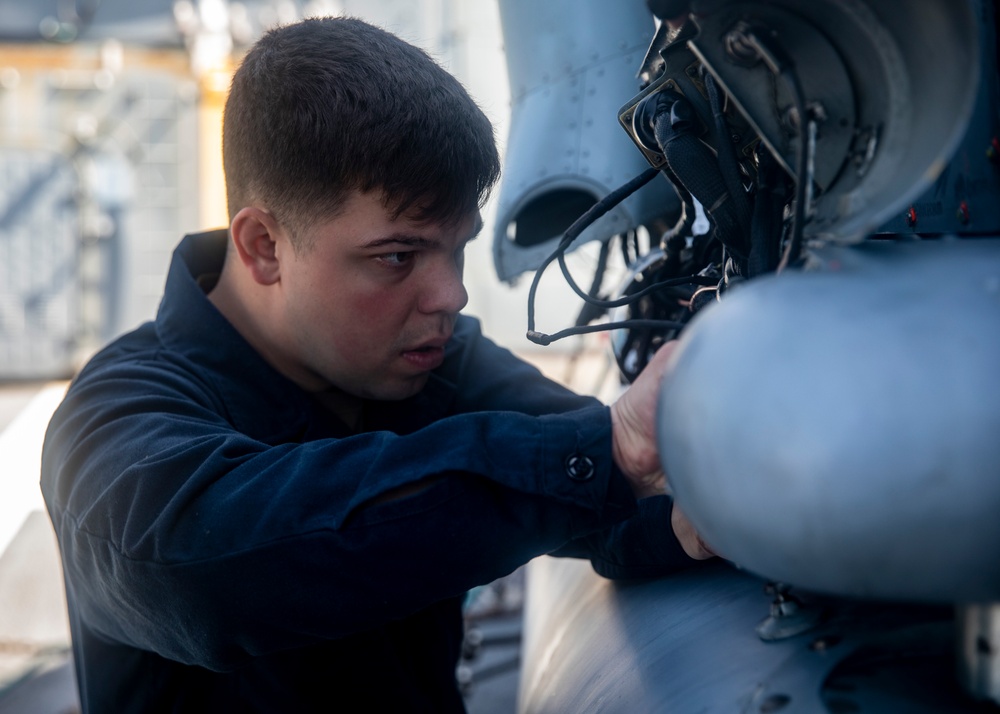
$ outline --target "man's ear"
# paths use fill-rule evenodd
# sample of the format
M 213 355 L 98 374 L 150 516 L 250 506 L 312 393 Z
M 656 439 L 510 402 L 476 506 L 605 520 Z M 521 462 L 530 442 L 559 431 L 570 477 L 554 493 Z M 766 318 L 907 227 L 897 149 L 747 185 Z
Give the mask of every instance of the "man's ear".
M 246 267 L 254 281 L 262 285 L 270 285 L 276 283 L 280 277 L 280 267 L 278 242 L 288 240 L 286 231 L 267 210 L 252 206 L 248 206 L 241 209 L 234 217 L 230 226 L 230 235 L 239 260 Z

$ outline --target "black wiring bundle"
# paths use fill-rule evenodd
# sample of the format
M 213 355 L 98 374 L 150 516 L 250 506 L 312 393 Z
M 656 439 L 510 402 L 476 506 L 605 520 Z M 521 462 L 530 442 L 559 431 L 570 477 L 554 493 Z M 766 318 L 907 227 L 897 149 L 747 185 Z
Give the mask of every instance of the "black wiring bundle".
M 788 265 L 796 263 L 800 258 L 803 245 L 803 235 L 809 191 L 812 181 L 809 170 L 810 158 L 810 132 L 815 130 L 815 125 L 806 104 L 805 93 L 793 62 L 781 46 L 765 32 L 758 32 L 746 26 L 741 33 L 741 40 L 769 69 L 772 73 L 786 82 L 792 93 L 797 119 L 797 132 L 795 192 L 792 232 L 776 272 L 782 272 Z
M 713 285 L 718 281 L 701 276 L 689 276 L 658 281 L 631 295 L 615 300 L 601 300 L 582 290 L 571 276 L 565 262 L 565 252 L 573 242 L 584 230 L 630 195 L 648 183 L 660 173 L 660 169 L 650 168 L 601 199 L 578 219 L 566 230 L 557 247 L 536 271 L 528 294 L 528 330 L 525 337 L 532 342 L 543 346 L 568 336 L 627 328 L 681 329 L 683 323 L 674 321 L 637 319 L 591 325 L 579 325 L 551 334 L 536 331 L 534 311 L 535 297 L 541 277 L 545 270 L 554 260 L 558 260 L 564 277 L 577 295 L 587 303 L 603 309 L 608 309 L 633 303 L 657 289 L 686 284 Z
M 791 233 L 780 259 L 773 257 L 769 239 L 777 225 L 770 215 L 778 206 L 770 160 L 762 160 L 758 186 L 765 194 L 762 205 L 751 207 L 741 184 L 737 157 L 728 141 L 722 103 L 722 93 L 714 78 L 706 71 L 705 79 L 719 151 L 714 157 L 693 135 L 692 111 L 684 98 L 668 90 L 646 97 L 657 105 L 650 113 L 651 127 L 656 141 L 667 160 L 664 167 L 648 169 L 601 199 L 566 230 L 557 246 L 536 271 L 528 294 L 528 340 L 544 346 L 568 336 L 620 329 L 641 329 L 680 330 L 684 322 L 655 319 L 634 319 L 591 325 L 587 323 L 602 311 L 633 304 L 659 289 L 684 285 L 716 286 L 719 280 L 703 274 L 660 280 L 614 301 L 596 297 L 607 262 L 607 244 L 603 245 L 598 268 L 589 292 L 580 288 L 570 273 L 565 258 L 566 251 L 585 229 L 663 171 L 677 191 L 683 208 L 679 223 L 664 236 L 662 248 L 676 267 L 679 243 L 692 222 L 691 197 L 698 198 L 711 217 L 715 236 L 723 247 L 723 261 L 727 252 L 734 260 L 736 275 L 758 275 L 776 267 L 778 273 L 799 261 L 803 247 L 803 234 L 812 181 L 811 162 L 816 126 L 807 106 L 803 87 L 789 55 L 768 35 L 745 25 L 741 30 L 742 47 L 763 62 L 773 74 L 787 82 L 793 96 L 797 122 L 796 170 Z M 549 335 L 535 329 L 535 297 L 542 274 L 556 260 L 568 285 L 586 304 L 574 326 Z

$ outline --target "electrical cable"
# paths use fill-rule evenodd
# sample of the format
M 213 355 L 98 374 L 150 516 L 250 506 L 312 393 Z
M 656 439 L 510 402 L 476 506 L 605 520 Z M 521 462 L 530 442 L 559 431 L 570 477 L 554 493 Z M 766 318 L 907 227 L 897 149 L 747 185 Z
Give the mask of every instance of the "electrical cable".
M 726 121 L 722 102 L 721 91 L 711 73 L 705 70 L 704 79 L 713 115 L 717 150 L 717 158 L 720 171 L 733 204 L 740 225 L 746 229 L 751 224 L 751 212 L 750 203 L 740 177 L 739 163 Z
M 565 262 L 565 254 L 560 254 L 557 259 L 563 275 L 568 284 L 579 297 L 588 303 L 606 309 L 610 309 L 630 304 L 656 290 L 663 288 L 689 284 L 706 285 L 716 285 L 716 280 L 695 275 L 673 278 L 655 282 L 636 293 L 614 300 L 603 300 L 591 297 L 580 288 L 571 275 Z
M 682 329 L 686 323 L 673 321 L 642 319 L 631 319 L 622 321 L 577 327 L 568 328 L 552 334 L 541 333 L 529 330 L 527 336 L 533 343 L 543 346 L 547 346 L 553 342 L 570 336 L 622 329 L 644 328 L 649 329 Z
M 804 224 L 806 215 L 807 189 L 809 180 L 808 171 L 809 152 L 806 145 L 808 141 L 809 126 L 814 126 L 814 122 L 800 120 L 798 136 L 796 171 L 797 175 L 792 233 L 776 272 L 781 273 L 788 265 L 793 264 L 798 260 L 802 253 Z M 805 112 L 804 100 L 799 111 Z M 796 99 L 796 107 L 800 105 L 800 100 Z M 803 118 L 806 114 L 800 114 Z
M 757 188 L 751 224 L 751 247 L 748 265 L 748 277 L 752 278 L 773 270 L 777 266 L 778 260 L 777 250 L 780 245 L 782 225 L 780 220 L 783 201 L 783 192 L 778 183 L 778 162 L 768 150 L 761 150 L 757 156 Z
M 765 33 L 758 34 L 751 29 L 745 32 L 743 38 L 775 75 L 783 79 L 792 91 L 794 104 L 798 119 L 796 157 L 796 186 L 792 233 L 777 269 L 778 273 L 782 272 L 787 266 L 796 262 L 801 255 L 809 185 L 811 178 L 809 174 L 810 153 L 808 149 L 811 119 L 806 105 L 805 94 L 793 62 L 780 46 L 772 42 Z
M 609 259 L 612 239 L 601 242 L 597 265 L 594 272 L 594 276 L 588 294 L 595 299 L 599 296 Z M 604 314 L 605 311 L 586 302 L 585 301 L 578 314 L 574 324 L 578 327 L 589 324 Z
M 610 240 L 608 241 L 603 241 L 600 248 L 598 259 L 590 289 L 588 291 L 588 295 L 594 298 L 598 297 L 605 273 L 607 268 L 610 251 Z
M 536 271 L 528 295 L 528 322 L 527 339 L 536 344 L 545 345 L 568 336 L 635 327 L 667 329 L 680 329 L 683 323 L 655 320 L 627 320 L 618 322 L 568 328 L 551 335 L 535 331 L 535 298 L 541 277 L 545 270 L 553 261 L 558 259 L 564 275 L 575 293 L 588 303 L 600 307 L 611 308 L 632 303 L 655 289 L 668 286 L 693 283 L 702 284 L 702 276 L 692 276 L 658 282 L 633 295 L 617 300 L 600 300 L 589 295 L 579 288 L 565 266 L 565 251 L 584 230 L 619 203 L 650 181 L 660 173 L 659 169 L 651 168 L 608 194 L 575 221 L 565 232 L 557 247 Z
M 543 262 L 536 272 L 529 289 L 528 300 L 528 340 L 532 339 L 531 334 L 537 334 L 534 329 L 534 306 L 535 296 L 541 277 L 545 270 L 557 257 L 563 253 L 584 230 L 619 203 L 636 191 L 648 183 L 659 174 L 659 170 L 651 167 L 610 193 L 595 204 L 570 225 L 563 235 L 555 250 Z

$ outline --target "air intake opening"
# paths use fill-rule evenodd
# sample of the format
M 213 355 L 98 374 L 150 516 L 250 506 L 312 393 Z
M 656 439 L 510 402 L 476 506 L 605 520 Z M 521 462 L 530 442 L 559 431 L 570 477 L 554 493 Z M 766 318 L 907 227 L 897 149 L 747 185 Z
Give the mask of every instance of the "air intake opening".
M 542 194 L 529 201 L 516 215 L 507 228 L 507 237 L 520 247 L 531 247 L 561 236 L 570 225 L 598 201 L 594 195 L 584 190 L 563 188 L 550 191 Z

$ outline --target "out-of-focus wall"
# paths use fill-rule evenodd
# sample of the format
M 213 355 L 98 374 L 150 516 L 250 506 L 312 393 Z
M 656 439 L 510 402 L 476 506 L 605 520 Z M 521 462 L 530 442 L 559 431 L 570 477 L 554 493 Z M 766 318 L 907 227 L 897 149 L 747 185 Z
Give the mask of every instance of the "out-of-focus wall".
M 158 301 L 169 251 L 180 233 L 196 224 L 198 211 L 197 174 L 197 91 L 183 50 L 139 48 L 108 40 L 97 43 L 0 43 L 0 351 L 0 379 L 52 377 L 71 373 L 80 352 L 94 348 L 124 327 L 149 318 Z

